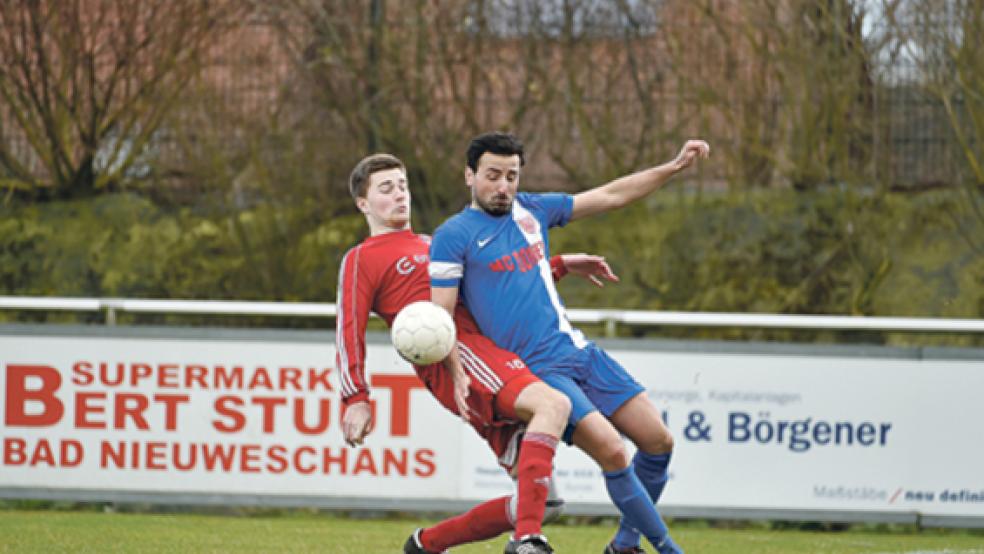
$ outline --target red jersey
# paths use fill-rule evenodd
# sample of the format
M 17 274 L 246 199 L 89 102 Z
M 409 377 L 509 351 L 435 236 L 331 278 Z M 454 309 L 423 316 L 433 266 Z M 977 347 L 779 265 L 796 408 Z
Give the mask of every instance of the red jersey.
M 430 299 L 430 285 L 428 273 L 429 247 L 428 237 L 418 235 L 408 230 L 372 236 L 348 251 L 342 260 L 338 283 L 336 329 L 337 365 L 341 374 L 341 395 L 346 404 L 368 398 L 368 389 L 365 377 L 365 333 L 370 312 L 375 312 L 390 326 L 400 310 L 411 302 Z
M 365 333 L 370 312 L 374 312 L 385 320 L 387 326 L 391 326 L 393 320 L 402 308 L 410 303 L 431 298 L 428 268 L 430 237 L 403 230 L 369 237 L 348 251 L 342 260 L 338 284 L 336 330 L 337 364 L 341 377 L 341 395 L 345 404 L 368 399 L 368 388 L 365 375 Z M 479 334 L 477 326 L 463 306 L 458 305 L 454 318 L 459 334 Z M 555 278 L 562 276 L 565 271 L 558 257 L 551 260 Z

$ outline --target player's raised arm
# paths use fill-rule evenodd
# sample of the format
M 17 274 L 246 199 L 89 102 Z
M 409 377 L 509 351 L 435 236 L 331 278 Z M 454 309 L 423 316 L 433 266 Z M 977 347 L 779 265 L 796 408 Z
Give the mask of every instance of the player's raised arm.
M 651 193 L 659 188 L 673 176 L 692 165 L 696 159 L 709 157 L 710 148 L 704 140 L 688 140 L 675 159 L 664 164 L 621 177 L 601 186 L 575 195 L 571 217 L 572 220 L 602 213 L 623 207 Z

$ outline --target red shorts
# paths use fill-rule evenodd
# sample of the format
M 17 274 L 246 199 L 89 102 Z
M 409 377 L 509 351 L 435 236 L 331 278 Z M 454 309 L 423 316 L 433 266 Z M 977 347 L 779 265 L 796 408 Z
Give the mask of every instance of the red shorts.
M 529 385 L 540 381 L 515 354 L 500 348 L 479 332 L 469 314 L 459 307 L 456 311 L 455 320 L 458 330 L 458 354 L 463 367 L 470 377 L 470 392 L 468 400 L 470 411 L 469 423 L 488 444 L 504 467 L 511 469 L 518 455 L 519 439 L 526 426 L 516 414 L 514 406 L 517 395 Z M 442 363 L 425 366 L 415 366 L 415 370 L 425 385 L 444 407 L 453 413 L 460 415 L 455 402 L 453 381 Z

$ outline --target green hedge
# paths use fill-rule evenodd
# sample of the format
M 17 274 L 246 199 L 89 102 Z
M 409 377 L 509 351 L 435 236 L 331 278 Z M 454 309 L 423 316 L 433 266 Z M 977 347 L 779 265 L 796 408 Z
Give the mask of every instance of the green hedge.
M 582 283 L 562 286 L 571 306 L 605 306 L 634 309 L 888 316 L 984 318 L 984 221 L 970 209 L 959 191 L 936 191 L 919 195 L 860 193 L 847 189 L 833 188 L 815 192 L 772 190 L 740 195 L 698 195 L 682 192 L 655 197 L 653 203 L 610 214 L 589 223 L 576 222 L 553 237 L 552 251 L 586 250 L 605 254 L 624 281 L 613 289 L 594 289 Z M 663 330 L 656 331 L 661 335 L 814 340 L 821 335 L 837 341 L 851 340 L 912 343 L 914 337 L 867 336 L 863 333 L 831 333 L 734 330 Z M 979 335 L 941 342 L 984 345 Z
M 334 302 L 337 266 L 341 256 L 347 248 L 361 238 L 365 224 L 360 214 L 322 220 L 308 208 L 283 208 L 267 206 L 221 216 L 200 215 L 188 210 L 166 211 L 135 195 L 111 195 L 85 200 L 4 208 L 0 215 L 0 286 L 2 294 L 147 298 L 269 300 Z M 15 317 L 31 319 L 42 316 L 20 315 Z
M 946 189 L 910 196 L 833 188 L 812 193 L 781 189 L 739 194 L 702 194 L 681 189 L 657 194 L 649 202 L 552 232 L 553 252 L 587 251 L 606 255 L 623 282 L 600 290 L 570 278 L 560 288 L 569 306 L 704 311 L 984 318 L 984 223 L 968 206 L 963 192 Z M 347 216 L 324 218 L 313 207 L 265 205 L 223 215 L 167 210 L 135 195 L 110 195 L 81 201 L 0 207 L 0 294 L 39 295 L 150 298 L 333 301 L 340 256 L 366 234 L 364 219 L 353 210 Z M 656 330 L 665 335 L 803 338 L 804 333 L 764 333 L 745 330 Z M 56 320 L 58 315 L 0 312 L 2 318 Z

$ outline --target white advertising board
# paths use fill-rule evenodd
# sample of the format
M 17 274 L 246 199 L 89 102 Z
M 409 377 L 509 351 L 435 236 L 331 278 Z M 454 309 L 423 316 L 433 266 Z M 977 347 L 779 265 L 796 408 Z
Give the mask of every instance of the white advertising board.
M 373 346 L 372 367 L 377 426 L 368 447 L 354 449 L 345 445 L 340 430 L 342 408 L 337 392 L 333 347 L 316 343 L 44 337 L 0 337 L 3 369 L 3 464 L 0 486 L 176 492 L 454 498 L 457 493 L 456 476 L 460 473 L 458 437 L 465 430 L 433 401 L 407 365 L 385 346 Z
M 511 485 L 482 441 L 434 401 L 388 344 L 372 342 L 367 353 L 378 425 L 364 448 L 346 447 L 340 433 L 341 410 L 331 341 L 42 336 L 0 336 L 1 489 L 7 497 L 30 489 L 157 493 L 274 495 L 317 498 L 398 499 L 456 503 L 482 500 L 511 490 Z M 812 348 L 809 355 L 762 349 L 752 352 L 674 350 L 670 344 L 648 349 L 618 344 L 608 351 L 638 378 L 665 416 L 676 442 L 670 482 L 660 504 L 670 510 L 684 506 L 697 515 L 702 510 L 784 511 L 896 513 L 984 518 L 984 402 L 984 359 L 919 359 L 897 356 L 854 356 Z M 571 506 L 609 506 L 598 467 L 578 450 L 560 448 L 555 472 L 561 493 Z
M 635 350 L 608 350 L 647 387 L 649 396 L 662 412 L 675 438 L 670 481 L 660 502 L 665 506 L 692 506 L 735 509 L 825 511 L 871 511 L 984 517 L 984 404 L 978 400 L 984 388 L 984 360 L 918 360 L 894 358 L 662 352 Z M 565 449 L 558 456 L 556 478 L 567 502 L 608 502 L 601 475 L 591 460 L 577 450 Z M 476 496 L 491 488 L 490 466 L 470 449 L 461 467 L 479 467 L 467 493 Z

